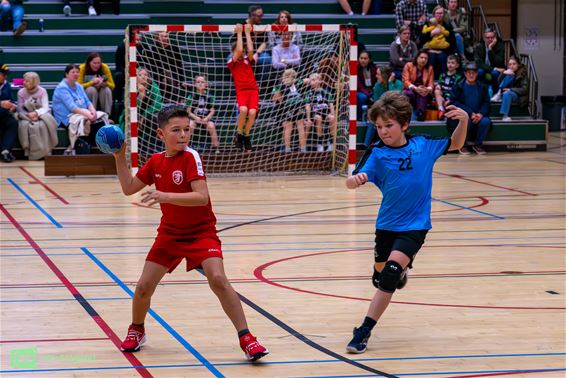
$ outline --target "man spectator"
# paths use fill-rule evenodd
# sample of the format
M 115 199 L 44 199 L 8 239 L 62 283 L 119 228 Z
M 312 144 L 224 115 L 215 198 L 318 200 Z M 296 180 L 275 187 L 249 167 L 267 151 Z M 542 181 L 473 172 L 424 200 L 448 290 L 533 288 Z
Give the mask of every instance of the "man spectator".
M 421 34 L 423 26 L 426 20 L 426 5 L 424 0 L 400 0 L 395 9 L 396 21 L 396 26 L 398 30 L 404 25 L 408 25 L 411 30 L 411 37 L 413 41 L 417 41 Z
M 452 100 L 451 104 L 464 110 L 468 113 L 469 117 L 467 140 L 466 144 L 471 146 L 471 149 L 479 155 L 485 154 L 482 144 L 488 133 L 491 123 L 489 116 L 490 100 L 487 85 L 477 81 L 478 75 L 478 68 L 475 62 L 465 64 L 464 68 L 465 80 L 458 84 L 453 88 L 451 96 Z M 448 130 L 453 132 L 459 122 L 448 118 L 447 123 Z M 463 155 L 470 155 L 470 150 L 465 145 L 459 152 Z
M 494 31 L 488 28 L 484 31 L 483 40 L 479 43 L 477 45 L 474 51 L 474 59 L 477 65 L 480 78 L 493 87 L 497 85 L 498 76 L 506 69 L 505 60 L 505 48 L 503 43 L 496 35 Z
M 248 9 L 248 18 L 244 22 L 244 24 L 250 24 L 254 26 L 254 29 L 252 35 L 252 39 L 254 46 L 254 61 L 259 65 L 271 63 L 271 59 L 269 53 L 265 50 L 267 49 L 268 35 L 265 31 L 260 31 L 258 26 L 262 24 L 262 20 L 264 15 L 263 8 L 259 5 L 251 5 Z
M 7 81 L 7 77 L 9 70 L 7 64 L 0 64 L 0 160 L 4 162 L 12 162 L 16 158 L 12 155 L 11 150 L 15 142 L 18 135 L 18 123 L 14 117 L 16 106 L 12 97 L 11 85 Z

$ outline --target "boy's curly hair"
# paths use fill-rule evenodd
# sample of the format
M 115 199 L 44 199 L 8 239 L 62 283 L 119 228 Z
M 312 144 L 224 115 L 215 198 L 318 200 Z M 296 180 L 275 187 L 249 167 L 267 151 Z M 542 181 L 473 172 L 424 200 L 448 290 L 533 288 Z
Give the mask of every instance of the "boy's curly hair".
M 393 91 L 386 91 L 381 97 L 381 98 L 372 105 L 368 112 L 368 119 L 374 124 L 379 116 L 383 119 L 397 121 L 399 124 L 404 125 L 410 121 L 412 113 L 412 107 L 408 98 L 400 93 Z

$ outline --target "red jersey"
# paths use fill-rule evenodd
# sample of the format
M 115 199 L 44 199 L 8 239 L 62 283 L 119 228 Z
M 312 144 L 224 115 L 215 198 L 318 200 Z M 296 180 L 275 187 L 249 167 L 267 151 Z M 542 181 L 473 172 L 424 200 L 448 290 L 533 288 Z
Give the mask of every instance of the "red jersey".
M 233 76 L 235 85 L 236 91 L 243 90 L 258 90 L 258 87 L 253 70 L 249 61 L 246 56 L 246 58 L 242 58 L 236 61 L 230 59 L 227 64 L 229 69 Z
M 154 154 L 138 172 L 136 177 L 147 185 L 155 184 L 157 190 L 165 192 L 178 193 L 193 192 L 190 183 L 195 180 L 205 180 L 206 178 L 201 159 L 199 155 L 195 150 L 189 148 L 171 157 L 167 157 L 165 152 Z M 158 230 L 158 234 L 181 236 L 188 238 L 195 236 L 216 235 L 217 231 L 215 227 L 216 220 L 209 197 L 208 205 L 204 206 L 182 206 L 165 203 L 160 204 L 163 215 Z

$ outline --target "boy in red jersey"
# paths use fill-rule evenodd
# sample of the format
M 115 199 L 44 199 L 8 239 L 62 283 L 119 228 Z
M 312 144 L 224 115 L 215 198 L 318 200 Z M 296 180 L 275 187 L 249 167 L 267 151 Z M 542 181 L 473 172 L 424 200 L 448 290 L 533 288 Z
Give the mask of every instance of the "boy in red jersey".
M 257 114 L 259 102 L 259 89 L 252 69 L 253 59 L 253 43 L 251 37 L 252 26 L 246 23 L 245 28 L 241 24 L 237 24 L 235 30 L 238 39 L 232 48 L 232 55 L 227 64 L 229 69 L 232 74 L 236 91 L 236 98 L 239 112 L 236 137 L 235 141 L 236 147 L 240 150 L 244 148 L 246 152 L 251 152 L 252 148 L 250 136 L 251 129 L 254 123 Z M 242 30 L 245 29 L 247 55 L 244 52 Z
M 172 272 L 185 258 L 187 271 L 200 267 L 204 270 L 210 287 L 219 299 L 223 308 L 238 332 L 241 347 L 249 361 L 255 361 L 269 353 L 249 331 L 239 297 L 228 281 L 224 272 L 220 239 L 217 236 L 216 219 L 211 206 L 205 175 L 200 157 L 197 152 L 187 147 L 190 130 L 188 113 L 185 109 L 168 108 L 159 111 L 157 136 L 164 142 L 166 150 L 153 155 L 139 171 L 136 176 L 132 176 L 127 165 L 125 145 L 114 154 L 118 177 L 124 194 L 129 195 L 139 192 L 146 186 L 155 184 L 155 189 L 150 189 L 142 193 L 142 202 L 150 207 L 159 203 L 163 213 L 154 244 L 147 256 L 142 273 L 136 286 L 132 307 L 132 323 L 129 327 L 127 336 L 121 345 L 122 351 L 137 352 L 146 340 L 144 326 L 144 321 L 150 306 L 151 297 L 160 281 L 167 272 Z

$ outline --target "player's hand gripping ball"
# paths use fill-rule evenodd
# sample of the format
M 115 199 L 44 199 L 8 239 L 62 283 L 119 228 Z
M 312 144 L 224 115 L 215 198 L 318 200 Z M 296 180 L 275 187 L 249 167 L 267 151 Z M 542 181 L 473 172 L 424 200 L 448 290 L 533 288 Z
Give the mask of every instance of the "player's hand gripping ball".
M 112 124 L 101 127 L 98 131 L 95 138 L 96 143 L 99 149 L 104 153 L 109 154 L 117 152 L 121 147 L 124 141 L 125 137 L 123 131 L 117 126 Z

